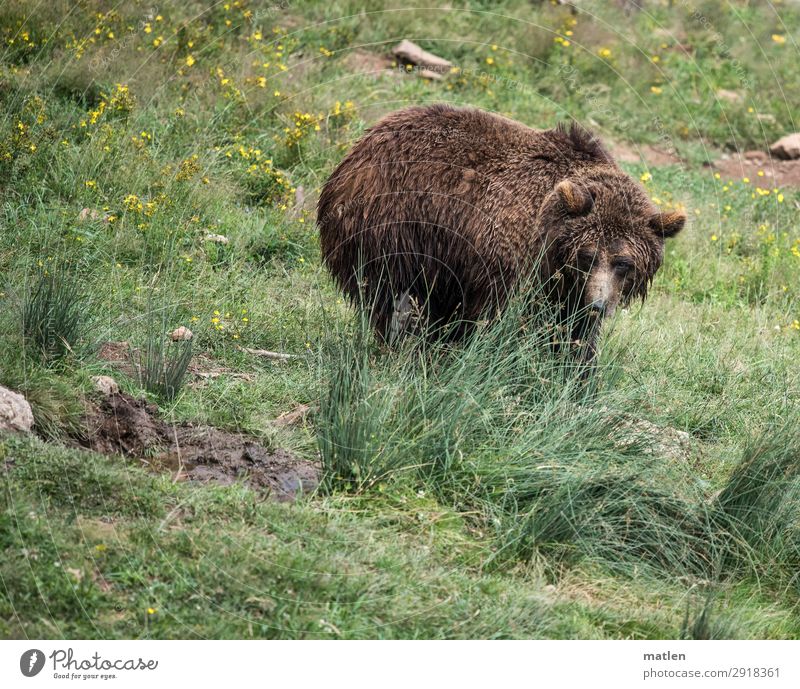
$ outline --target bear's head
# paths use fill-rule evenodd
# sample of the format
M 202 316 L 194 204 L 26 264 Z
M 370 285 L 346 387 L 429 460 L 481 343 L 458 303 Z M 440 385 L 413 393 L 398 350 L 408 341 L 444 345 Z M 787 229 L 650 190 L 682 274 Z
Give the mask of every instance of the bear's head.
M 540 270 L 545 281 L 552 287 L 551 294 L 561 307 L 562 315 L 573 323 L 573 339 L 593 339 L 603 318 L 612 315 L 618 306 L 624 306 L 637 298 L 643 299 L 656 272 L 662 264 L 665 239 L 676 235 L 684 226 L 687 217 L 683 211 L 661 212 L 653 205 L 644 189 L 621 171 L 615 170 L 585 177 L 559 181 L 543 202 L 538 219 L 542 241 Z

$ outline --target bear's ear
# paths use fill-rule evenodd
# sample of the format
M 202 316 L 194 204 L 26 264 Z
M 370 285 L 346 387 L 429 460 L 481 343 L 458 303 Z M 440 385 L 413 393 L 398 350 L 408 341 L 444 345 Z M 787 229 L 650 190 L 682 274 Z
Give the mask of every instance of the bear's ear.
M 561 201 L 562 206 L 566 210 L 568 214 L 576 216 L 585 216 L 591 211 L 594 205 L 594 198 L 588 189 L 567 179 L 565 179 L 556 184 L 555 189 Z
M 673 237 L 681 231 L 685 224 L 687 217 L 684 211 L 671 211 L 673 212 L 656 213 L 650 218 L 649 225 L 658 236 L 665 238 Z

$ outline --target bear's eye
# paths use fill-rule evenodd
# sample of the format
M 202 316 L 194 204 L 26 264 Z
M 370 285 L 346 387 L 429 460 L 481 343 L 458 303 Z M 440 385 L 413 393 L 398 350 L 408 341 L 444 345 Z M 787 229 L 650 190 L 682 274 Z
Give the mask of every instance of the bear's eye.
M 629 259 L 625 258 L 618 258 L 613 261 L 612 266 L 616 272 L 622 274 L 626 274 L 632 270 L 634 266 L 633 262 Z

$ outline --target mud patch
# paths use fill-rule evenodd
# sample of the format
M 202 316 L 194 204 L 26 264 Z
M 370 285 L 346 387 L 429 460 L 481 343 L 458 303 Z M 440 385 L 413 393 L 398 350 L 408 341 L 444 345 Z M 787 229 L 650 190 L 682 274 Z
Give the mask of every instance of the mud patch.
M 749 178 L 752 184 L 763 188 L 784 187 L 800 187 L 800 160 L 782 160 L 771 157 L 768 153 L 755 150 L 741 153 L 725 155 L 713 163 L 712 167 L 719 172 L 722 178 L 728 180 L 740 180 L 745 177 Z M 763 176 L 758 175 L 759 171 L 764 172 Z
M 76 441 L 82 446 L 104 454 L 117 454 L 136 459 L 153 470 L 168 471 L 177 479 L 229 485 L 242 479 L 252 487 L 280 501 L 292 500 L 298 495 L 315 489 L 319 482 L 319 466 L 281 449 L 270 451 L 253 438 L 241 434 L 228 432 L 213 427 L 188 424 L 170 424 L 158 418 L 155 406 L 120 392 L 105 397 L 101 402 L 92 405 L 84 419 L 85 433 Z

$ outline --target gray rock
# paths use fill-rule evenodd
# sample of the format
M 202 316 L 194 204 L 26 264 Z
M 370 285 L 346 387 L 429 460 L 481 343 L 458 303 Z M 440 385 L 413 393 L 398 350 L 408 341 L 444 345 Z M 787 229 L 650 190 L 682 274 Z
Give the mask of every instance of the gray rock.
M 11 431 L 30 432 L 34 423 L 34 419 L 31 406 L 23 396 L 0 385 L 0 431 Z

